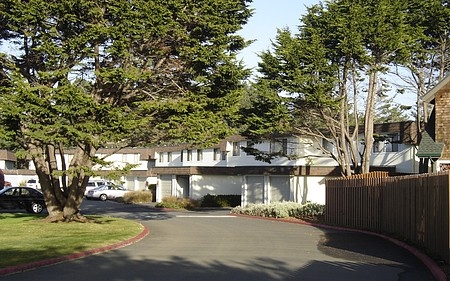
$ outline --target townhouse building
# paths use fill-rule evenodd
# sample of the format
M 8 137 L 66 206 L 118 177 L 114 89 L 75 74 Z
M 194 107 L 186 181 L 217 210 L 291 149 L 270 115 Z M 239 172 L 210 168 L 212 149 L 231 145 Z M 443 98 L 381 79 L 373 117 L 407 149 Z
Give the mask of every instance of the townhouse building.
M 255 148 L 266 153 L 281 151 L 290 157 L 279 157 L 267 162 L 256 160 L 254 156 L 246 153 L 241 149 L 249 144 L 243 136 L 232 136 L 209 148 L 199 148 L 189 145 L 167 146 L 145 148 L 99 149 L 96 156 L 112 163 L 112 167 L 93 167 L 106 177 L 108 170 L 122 167 L 127 163 L 135 165 L 130 172 L 119 180 L 129 190 L 145 190 L 148 184 L 156 186 L 155 196 L 157 202 L 167 196 L 186 197 L 198 199 L 208 194 L 219 195 L 241 195 L 243 205 L 250 203 L 265 203 L 285 201 L 325 203 L 325 179 L 341 176 L 337 163 L 319 149 L 318 139 L 305 136 L 280 136 L 275 141 L 256 144 Z M 415 122 L 410 121 L 375 125 L 376 142 L 371 161 L 374 170 L 386 170 L 392 173 L 416 173 L 418 169 L 417 146 Z M 13 159 L 11 152 L 0 153 L 0 163 L 6 163 L 1 167 L 5 173 L 5 178 L 15 186 L 31 178 L 36 178 L 32 162 L 28 170 L 13 170 L 11 162 L 1 158 Z M 67 149 L 65 158 L 68 163 L 71 159 L 73 152 Z
M 373 150 L 371 156 L 371 167 L 376 170 L 385 170 L 389 171 L 393 174 L 410 174 L 419 172 L 419 159 L 417 155 L 419 141 L 417 132 L 418 128 L 417 123 L 413 121 L 405 121 L 403 122 L 398 122 L 378 124 L 374 124 L 374 141 Z M 363 129 L 360 129 L 360 135 L 359 139 L 363 139 Z M 362 151 L 362 146 L 359 151 Z
M 254 156 L 246 154 L 241 148 L 247 146 L 247 140 L 240 136 L 231 136 L 213 147 L 204 149 L 197 149 L 189 146 L 156 148 L 154 152 L 155 163 L 151 169 L 151 175 L 158 177 L 157 201 L 167 196 L 198 198 L 208 194 L 240 194 L 244 205 L 251 203 L 268 203 L 276 201 L 316 202 L 324 204 L 325 194 L 324 184 L 326 178 L 339 176 L 339 171 L 334 160 L 326 156 L 320 151 L 316 142 L 312 138 L 287 136 L 279 138 L 274 142 L 264 142 L 255 146 L 259 150 L 267 152 L 275 152 L 281 150 L 292 157 L 282 157 L 274 159 L 269 163 L 256 160 Z

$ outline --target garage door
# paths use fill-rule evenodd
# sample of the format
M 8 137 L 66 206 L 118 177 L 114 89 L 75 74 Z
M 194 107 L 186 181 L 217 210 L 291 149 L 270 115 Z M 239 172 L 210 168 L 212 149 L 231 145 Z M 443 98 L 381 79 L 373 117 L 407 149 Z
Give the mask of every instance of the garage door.
M 260 204 L 264 202 L 264 176 L 247 176 L 246 179 L 247 186 L 245 187 L 247 188 L 246 193 L 246 200 L 247 204 Z
M 160 178 L 161 197 L 162 198 L 172 196 L 172 176 L 170 175 L 161 175 Z
M 270 179 L 270 201 L 273 202 L 289 201 L 291 200 L 290 191 L 290 177 L 286 176 L 271 176 Z

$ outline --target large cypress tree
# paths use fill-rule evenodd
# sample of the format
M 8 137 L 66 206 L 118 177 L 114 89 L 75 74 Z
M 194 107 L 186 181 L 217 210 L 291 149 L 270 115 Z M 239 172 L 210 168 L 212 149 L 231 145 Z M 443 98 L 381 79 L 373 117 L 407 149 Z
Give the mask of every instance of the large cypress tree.
M 5 0 L 0 3 L 0 42 L 7 51 L 0 55 L 1 78 L 0 105 L 1 131 L 8 145 L 14 144 L 16 149 L 33 160 L 42 188 L 50 217 L 56 219 L 82 219 L 79 210 L 88 178 L 96 173 L 91 169 L 95 165 L 109 165 L 104 160 L 95 157 L 96 150 L 103 147 L 124 147 L 132 145 L 186 142 L 209 144 L 231 132 L 229 123 L 236 109 L 234 105 L 242 90 L 242 80 L 250 74 L 236 59 L 235 54 L 248 44 L 236 33 L 252 14 L 247 4 L 252 0 L 159 1 L 135 0 L 70 0 L 56 1 L 33 0 L 29 1 Z M 61 159 L 68 147 L 75 151 L 72 159 Z

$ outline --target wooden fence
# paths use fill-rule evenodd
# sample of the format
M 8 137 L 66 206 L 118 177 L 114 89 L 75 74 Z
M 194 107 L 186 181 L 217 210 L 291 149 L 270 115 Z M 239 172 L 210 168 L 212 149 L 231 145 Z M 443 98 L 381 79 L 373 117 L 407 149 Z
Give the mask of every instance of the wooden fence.
M 408 176 L 390 177 L 383 175 L 370 174 L 363 176 L 326 180 L 326 210 L 325 219 L 328 224 L 336 225 L 373 231 L 393 236 L 405 240 L 425 249 L 431 254 L 436 256 L 450 263 L 450 231 L 449 227 L 450 213 L 449 203 L 450 199 L 450 187 L 449 172 L 433 174 L 424 174 Z

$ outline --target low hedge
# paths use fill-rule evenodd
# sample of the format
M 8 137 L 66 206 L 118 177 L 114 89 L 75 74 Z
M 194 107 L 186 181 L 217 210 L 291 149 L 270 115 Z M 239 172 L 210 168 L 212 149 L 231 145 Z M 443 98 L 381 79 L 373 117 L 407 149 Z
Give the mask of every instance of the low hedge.
M 194 200 L 187 198 L 180 198 L 173 196 L 169 196 L 164 198 L 163 197 L 162 201 L 156 204 L 156 207 L 160 208 L 179 209 L 191 209 L 195 208 L 199 206 L 198 200 Z
M 241 195 L 215 195 L 207 194 L 200 200 L 201 202 L 200 206 L 203 207 L 235 207 L 240 205 L 241 203 Z
M 314 203 L 310 203 L 302 204 L 294 202 L 276 202 L 269 204 L 250 204 L 245 207 L 238 206 L 232 209 L 230 213 L 241 214 L 255 216 L 270 217 L 277 218 L 298 217 L 319 216 L 323 215 L 325 210 L 325 206 L 320 204 Z
M 180 198 L 173 196 L 169 196 L 162 199 L 162 201 L 156 204 L 156 207 L 164 208 L 177 209 L 194 209 L 200 207 L 235 207 L 240 205 L 241 201 L 241 195 L 214 195 L 208 194 L 198 200 L 187 198 Z
M 145 191 L 132 191 L 125 193 L 124 197 L 123 198 L 123 202 L 126 203 L 130 204 L 137 203 L 147 203 L 152 202 L 153 196 L 151 192 L 147 190 Z

